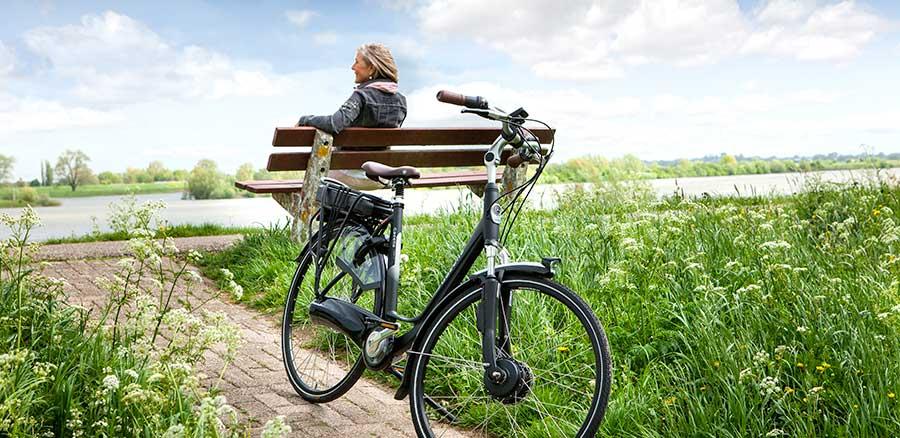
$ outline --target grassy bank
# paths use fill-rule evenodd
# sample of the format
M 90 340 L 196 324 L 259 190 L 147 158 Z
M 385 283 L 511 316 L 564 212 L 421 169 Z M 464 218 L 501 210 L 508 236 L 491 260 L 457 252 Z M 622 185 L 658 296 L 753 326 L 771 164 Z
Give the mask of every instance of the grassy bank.
M 182 192 L 185 187 L 185 182 L 177 181 L 169 182 L 140 183 L 128 184 L 95 184 L 78 186 L 76 190 L 72 191 L 70 187 L 61 185 L 45 187 L 29 187 L 39 194 L 48 196 L 52 198 L 87 197 L 98 196 L 111 196 L 133 194 L 148 194 Z M 0 190 L 0 198 L 4 199 L 11 198 L 14 188 L 11 187 L 2 187 Z M 15 190 L 22 190 L 22 188 L 18 188 Z
M 253 232 L 257 228 L 247 227 L 230 227 L 209 223 L 202 224 L 184 224 L 167 226 L 165 230 L 167 236 L 173 238 L 188 237 L 213 236 L 235 234 L 247 234 Z M 128 233 L 119 231 L 120 232 L 108 232 L 94 233 L 81 236 L 76 236 L 48 239 L 42 243 L 46 244 L 79 243 L 109 241 L 120 241 L 127 240 L 131 237 Z
M 900 160 L 895 153 L 889 156 L 857 156 L 836 158 L 754 159 L 736 158 L 726 155 L 716 160 L 682 160 L 663 162 L 643 161 L 631 155 L 620 158 L 609 159 L 597 156 L 591 156 L 575 158 L 562 163 L 550 164 L 542 181 L 546 183 L 577 182 L 603 182 L 611 180 L 672 178 L 789 173 L 835 170 L 883 169 L 900 167 Z
M 557 278 L 586 298 L 607 329 L 614 363 L 614 383 L 609 409 L 601 433 L 605 436 L 889 436 L 900 434 L 900 221 L 900 188 L 874 184 L 843 186 L 819 185 L 791 197 L 694 200 L 675 198 L 657 201 L 645 191 L 612 187 L 592 192 L 576 192 L 562 199 L 556 211 L 528 211 L 520 219 L 509 246 L 516 259 L 536 260 L 549 254 L 564 258 Z M 400 313 L 410 315 L 422 308 L 465 242 L 476 218 L 471 212 L 412 218 L 404 229 L 404 251 L 410 258 L 404 266 Z M 286 229 L 256 231 L 229 251 L 205 257 L 205 269 L 212 274 L 220 267 L 229 268 L 246 291 L 244 300 L 257 308 L 279 312 L 299 248 L 288 240 Z
M 29 205 L 33 207 L 53 206 L 57 206 L 61 205 L 61 201 L 50 199 L 39 199 L 35 201 L 17 200 L 0 199 L 0 208 L 23 208 Z

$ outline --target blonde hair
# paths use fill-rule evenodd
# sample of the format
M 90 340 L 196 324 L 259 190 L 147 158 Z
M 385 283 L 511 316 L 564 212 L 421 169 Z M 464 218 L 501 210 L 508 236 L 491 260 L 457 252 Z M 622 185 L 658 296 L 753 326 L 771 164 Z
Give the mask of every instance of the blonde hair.
M 371 79 L 375 79 L 385 78 L 398 83 L 398 69 L 390 50 L 382 44 L 378 43 L 371 43 L 360 46 L 357 51 L 362 57 L 365 62 L 372 66 L 375 71 Z

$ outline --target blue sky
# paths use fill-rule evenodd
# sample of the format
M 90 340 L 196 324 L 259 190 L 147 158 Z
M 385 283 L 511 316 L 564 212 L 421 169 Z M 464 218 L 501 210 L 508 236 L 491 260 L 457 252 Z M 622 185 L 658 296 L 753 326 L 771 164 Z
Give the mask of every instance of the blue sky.
M 526 0 L 485 2 L 478 0 L 369 0 L 318 2 L 98 2 L 4 1 L 0 43 L 0 153 L 16 157 L 16 178 L 32 179 L 38 175 L 40 159 L 54 160 L 64 149 L 83 149 L 92 159 L 92 169 L 120 171 L 159 160 L 174 168 L 190 168 L 201 158 L 213 158 L 229 173 L 246 161 L 264 167 L 273 127 L 291 125 L 300 114 L 331 113 L 348 96 L 353 85 L 350 68 L 356 47 L 365 42 L 380 41 L 392 48 L 400 68 L 400 85 L 410 104 L 407 126 L 454 126 L 482 124 L 434 101 L 434 91 L 445 88 L 481 95 L 508 110 L 520 105 L 558 129 L 558 160 L 591 154 L 613 157 L 631 153 L 645 159 L 666 159 L 724 153 L 770 156 L 900 151 L 900 2 L 833 0 L 576 0 L 568 1 Z

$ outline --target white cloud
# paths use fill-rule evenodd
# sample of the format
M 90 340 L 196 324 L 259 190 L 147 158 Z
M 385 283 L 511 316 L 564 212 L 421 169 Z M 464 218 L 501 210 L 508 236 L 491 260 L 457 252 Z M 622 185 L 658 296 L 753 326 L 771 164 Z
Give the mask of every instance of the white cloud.
M 60 129 L 106 126 L 115 123 L 123 119 L 120 114 L 110 111 L 100 111 L 82 107 L 68 106 L 60 102 L 35 99 L 21 99 L 5 94 L 0 94 L 0 134 L 7 134 L 19 132 L 26 132 L 49 131 Z
M 878 32 L 887 28 L 886 21 L 851 0 L 846 0 L 816 8 L 811 4 L 794 5 L 783 0 L 772 0 L 756 15 L 759 21 L 766 24 L 774 22 L 770 27 L 760 29 L 749 36 L 742 49 L 742 53 L 761 53 L 807 60 L 845 61 L 858 55 L 862 48 L 873 39 Z
M 102 103 L 129 103 L 157 99 L 221 98 L 226 96 L 273 95 L 284 85 L 282 79 L 268 73 L 266 68 L 258 66 L 239 66 L 225 55 L 197 46 L 176 47 L 166 41 L 142 23 L 127 16 L 109 11 L 99 15 L 85 15 L 80 24 L 55 27 L 41 27 L 28 31 L 24 36 L 25 42 L 32 51 L 48 60 L 54 73 L 75 81 L 74 94 L 79 98 Z
M 338 35 L 333 32 L 321 32 L 313 35 L 313 40 L 315 44 L 320 45 L 335 45 L 338 41 Z
M 308 10 L 290 10 L 285 12 L 285 15 L 289 21 L 299 28 L 304 28 L 309 22 L 313 17 L 317 15 L 314 11 Z
M 11 49 L 7 48 L 0 40 L 0 78 L 11 73 L 15 64 L 15 58 L 14 54 Z
M 479 42 L 510 54 L 515 60 L 529 64 L 536 74 L 544 78 L 575 80 L 596 80 L 623 76 L 629 66 L 658 63 L 686 66 L 715 62 L 725 57 L 743 54 L 761 54 L 808 60 L 844 61 L 853 57 L 879 32 L 886 29 L 885 20 L 851 0 L 819 6 L 814 0 L 769 0 L 749 15 L 741 12 L 736 0 L 571 0 L 563 7 L 554 0 L 504 0 L 485 3 L 478 0 L 432 0 L 418 9 L 420 28 L 429 37 L 471 35 Z
M 756 16 L 759 22 L 775 24 L 778 23 L 792 23 L 803 19 L 809 16 L 816 7 L 816 0 L 769 0 L 768 2 L 761 4 L 756 12 Z
M 416 5 L 417 0 L 374 0 L 374 2 L 385 8 L 392 10 L 401 11 L 412 11 Z M 367 0 L 367 4 L 373 2 L 373 0 Z

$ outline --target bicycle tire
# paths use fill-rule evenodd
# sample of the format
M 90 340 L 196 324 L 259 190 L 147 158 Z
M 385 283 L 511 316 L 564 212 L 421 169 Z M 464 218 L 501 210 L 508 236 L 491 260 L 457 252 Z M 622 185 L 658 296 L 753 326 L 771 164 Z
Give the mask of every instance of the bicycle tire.
M 481 334 L 477 328 L 477 307 L 481 299 L 481 286 L 472 286 L 442 308 L 435 319 L 422 332 L 421 351 L 410 351 L 411 367 L 410 409 L 416 431 L 420 437 L 436 436 L 433 429 L 447 426 L 434 420 L 447 416 L 424 403 L 426 393 L 457 419 L 462 427 L 487 436 L 562 436 L 590 437 L 595 436 L 606 410 L 611 384 L 611 365 L 606 336 L 600 323 L 585 301 L 565 286 L 542 277 L 507 275 L 501 287 L 511 292 L 510 329 L 512 359 L 529 366 L 531 378 L 523 397 L 513 402 L 497 400 L 485 390 L 481 352 Z M 498 357 L 505 356 L 498 347 Z
M 325 326 L 308 324 L 308 305 L 313 298 L 312 285 L 316 269 L 311 244 L 307 244 L 300 256 L 285 303 L 282 322 L 282 350 L 284 366 L 292 387 L 304 399 L 313 403 L 325 403 L 337 399 L 349 390 L 363 374 L 365 367 L 361 349 L 342 333 Z M 382 311 L 383 287 L 365 292 L 355 300 L 346 295 L 349 276 L 345 275 L 326 295 L 332 298 L 340 298 L 358 304 L 380 316 Z M 338 268 L 325 266 L 323 276 L 328 275 Z M 364 226 L 359 223 L 351 222 L 347 226 Z M 334 259 L 330 257 L 324 263 L 330 263 Z M 321 284 L 327 284 L 328 279 L 323 279 Z M 311 242 L 319 237 L 314 235 Z M 331 236 L 324 242 L 330 242 Z M 298 360 L 298 355 L 304 358 Z

